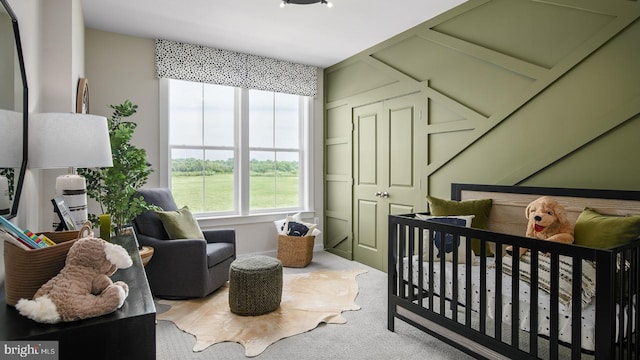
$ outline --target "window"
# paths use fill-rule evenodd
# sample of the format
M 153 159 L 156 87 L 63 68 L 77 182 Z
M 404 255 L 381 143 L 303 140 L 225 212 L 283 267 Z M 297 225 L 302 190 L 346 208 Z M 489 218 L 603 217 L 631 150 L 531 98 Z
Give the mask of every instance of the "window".
M 179 207 L 186 205 L 194 212 L 221 215 L 237 215 L 305 209 L 308 197 L 304 195 L 306 152 L 309 97 L 177 80 L 165 80 L 168 84 L 168 126 L 170 171 L 167 178 Z

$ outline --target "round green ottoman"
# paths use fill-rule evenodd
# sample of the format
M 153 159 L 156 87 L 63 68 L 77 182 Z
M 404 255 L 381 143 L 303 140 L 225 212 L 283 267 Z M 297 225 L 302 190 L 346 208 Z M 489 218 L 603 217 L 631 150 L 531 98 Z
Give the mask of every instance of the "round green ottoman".
M 272 257 L 258 255 L 236 259 L 232 262 L 229 272 L 229 305 L 232 312 L 239 315 L 249 315 L 253 316 L 265 314 L 276 310 L 279 306 L 281 301 L 283 280 L 282 275 L 282 265 L 280 260 Z

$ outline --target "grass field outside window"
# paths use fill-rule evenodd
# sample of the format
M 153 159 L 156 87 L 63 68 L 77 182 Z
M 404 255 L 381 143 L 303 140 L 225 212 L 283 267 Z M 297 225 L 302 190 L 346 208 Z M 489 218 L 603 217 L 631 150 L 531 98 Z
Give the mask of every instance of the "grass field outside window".
M 187 206 L 195 213 L 226 212 L 234 211 L 234 179 L 233 174 L 216 174 L 204 176 L 186 176 L 173 172 L 171 180 L 172 192 L 178 207 Z M 272 176 L 250 176 L 251 196 L 250 201 L 252 209 L 289 208 L 297 207 L 299 203 L 298 194 L 298 177 L 280 175 L 276 178 Z M 278 190 L 274 195 L 274 189 Z M 277 182 L 277 186 L 273 185 Z

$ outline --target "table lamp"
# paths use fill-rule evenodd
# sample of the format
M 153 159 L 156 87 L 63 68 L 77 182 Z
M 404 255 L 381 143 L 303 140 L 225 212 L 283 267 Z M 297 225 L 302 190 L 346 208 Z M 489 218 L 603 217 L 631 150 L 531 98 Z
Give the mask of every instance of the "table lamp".
M 4 175 L 11 171 L 16 172 L 20 168 L 23 156 L 22 135 L 22 129 L 23 113 L 0 109 L 0 169 L 8 169 L 0 173 L 0 216 L 9 214 L 12 206 L 11 193 L 9 185 L 9 179 Z
M 56 182 L 56 194 L 62 196 L 71 213 L 75 223 L 76 229 L 80 229 L 88 217 L 86 180 L 81 176 L 75 173 L 75 168 L 109 167 L 113 165 L 109 135 L 106 118 L 101 116 L 71 113 L 41 113 L 32 115 L 29 128 L 29 168 L 40 168 L 44 169 L 61 168 L 70 168 L 69 174 L 58 176 Z

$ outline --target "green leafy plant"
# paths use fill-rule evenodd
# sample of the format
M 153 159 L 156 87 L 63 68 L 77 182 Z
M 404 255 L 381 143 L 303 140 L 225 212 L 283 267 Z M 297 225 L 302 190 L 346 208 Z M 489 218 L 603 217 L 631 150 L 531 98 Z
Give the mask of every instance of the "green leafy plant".
M 0 176 L 4 176 L 6 177 L 8 181 L 9 194 L 9 199 L 13 199 L 14 187 L 15 186 L 14 182 L 15 178 L 14 173 L 15 173 L 14 168 L 0 168 Z
M 112 117 L 108 119 L 108 124 L 113 163 L 113 167 L 97 168 L 81 168 L 76 172 L 86 178 L 88 197 L 94 199 L 99 203 L 101 212 L 110 214 L 114 230 L 117 236 L 126 227 L 130 225 L 133 219 L 146 210 L 156 208 L 146 203 L 141 195 L 136 195 L 136 191 L 146 183 L 152 170 L 146 159 L 146 151 L 134 146 L 130 142 L 136 128 L 137 123 L 122 120 L 136 113 L 138 106 L 133 104 L 129 100 L 125 100 L 121 105 L 110 105 L 110 108 L 114 109 Z M 98 224 L 98 214 L 90 214 L 89 219 L 93 224 Z

